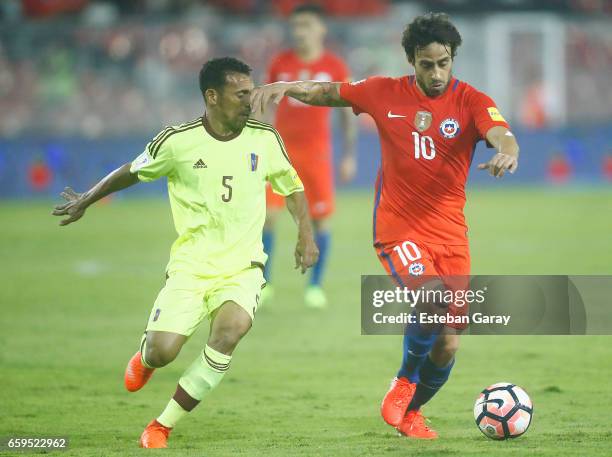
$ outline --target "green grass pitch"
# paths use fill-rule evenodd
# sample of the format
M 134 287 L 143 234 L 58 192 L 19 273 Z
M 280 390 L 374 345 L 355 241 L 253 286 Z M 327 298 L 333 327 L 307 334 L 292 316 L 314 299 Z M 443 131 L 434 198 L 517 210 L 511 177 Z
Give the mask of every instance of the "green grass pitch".
M 326 281 L 332 308 L 321 313 L 308 310 L 301 305 L 304 278 L 292 269 L 294 230 L 288 216 L 281 221 L 273 274 L 277 293 L 274 303 L 259 310 L 253 330 L 239 346 L 230 371 L 217 390 L 174 430 L 166 455 L 171 456 L 512 456 L 610 456 L 612 409 L 612 337 L 465 337 L 448 385 L 424 410 L 442 438 L 432 443 L 401 439 L 379 417 L 379 403 L 399 363 L 401 336 L 360 336 L 359 275 L 383 273 L 371 246 L 371 194 L 346 193 L 339 196 L 330 264 Z M 128 395 L 121 382 L 126 361 L 135 352 L 153 300 L 164 281 L 164 268 L 173 234 L 168 204 L 161 200 L 118 200 L 91 208 L 81 222 L 63 229 L 50 214 L 51 202 L 5 202 L 0 205 L 2 260 L 0 267 L 0 435 L 68 435 L 71 448 L 61 456 L 133 456 L 148 452 L 137 448 L 137 440 L 145 424 L 159 413 L 173 392 L 178 377 L 205 344 L 206 327 L 197 332 L 174 363 L 158 371 L 143 391 Z M 612 274 L 611 190 L 510 189 L 470 191 L 467 210 L 470 225 L 474 274 Z M 472 421 L 472 403 L 481 389 L 497 381 L 511 381 L 524 387 L 534 400 L 535 416 L 529 432 L 517 440 L 496 443 L 482 436 Z

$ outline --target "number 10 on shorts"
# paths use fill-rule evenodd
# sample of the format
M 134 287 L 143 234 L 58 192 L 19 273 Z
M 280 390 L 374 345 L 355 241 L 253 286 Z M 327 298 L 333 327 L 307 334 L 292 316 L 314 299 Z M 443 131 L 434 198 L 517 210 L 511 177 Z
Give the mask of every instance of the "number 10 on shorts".
M 405 241 L 400 245 L 396 245 L 393 249 L 398 255 L 403 265 L 407 266 L 411 263 L 421 258 L 421 254 L 419 249 L 417 245 L 410 241 Z

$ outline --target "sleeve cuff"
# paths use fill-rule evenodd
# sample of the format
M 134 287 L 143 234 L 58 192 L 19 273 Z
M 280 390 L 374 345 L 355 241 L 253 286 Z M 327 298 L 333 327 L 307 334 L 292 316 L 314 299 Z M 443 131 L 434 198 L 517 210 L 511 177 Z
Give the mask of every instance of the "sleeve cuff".
M 339 92 L 340 97 L 349 103 L 352 110 L 355 115 L 359 115 L 364 111 L 359 108 L 359 107 L 355 105 L 347 94 L 347 91 L 351 89 L 349 89 L 351 83 L 349 81 L 345 81 L 340 85 Z

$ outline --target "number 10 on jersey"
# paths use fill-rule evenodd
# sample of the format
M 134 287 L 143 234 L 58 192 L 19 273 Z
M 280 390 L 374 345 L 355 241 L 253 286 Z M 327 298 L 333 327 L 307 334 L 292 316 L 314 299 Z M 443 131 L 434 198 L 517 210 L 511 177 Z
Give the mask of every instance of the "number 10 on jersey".
M 415 159 L 421 158 L 428 160 L 432 160 L 435 156 L 435 145 L 433 139 L 429 136 L 422 136 L 417 132 L 412 132 L 414 140 L 414 155 Z

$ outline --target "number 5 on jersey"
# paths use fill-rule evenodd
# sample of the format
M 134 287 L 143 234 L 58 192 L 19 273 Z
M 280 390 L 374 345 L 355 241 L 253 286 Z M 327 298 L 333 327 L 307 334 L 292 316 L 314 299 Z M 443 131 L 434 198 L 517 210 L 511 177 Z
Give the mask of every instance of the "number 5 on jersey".
M 414 156 L 416 160 L 422 157 L 427 160 L 432 160 L 435 156 L 435 145 L 433 139 L 429 136 L 422 136 L 417 132 L 412 132 L 414 140 Z
M 223 194 L 221 195 L 222 201 L 227 202 L 231 201 L 232 197 L 232 192 L 233 190 L 231 185 L 230 182 L 233 178 L 233 176 L 223 176 L 222 181 L 222 185 L 228 190 Z

